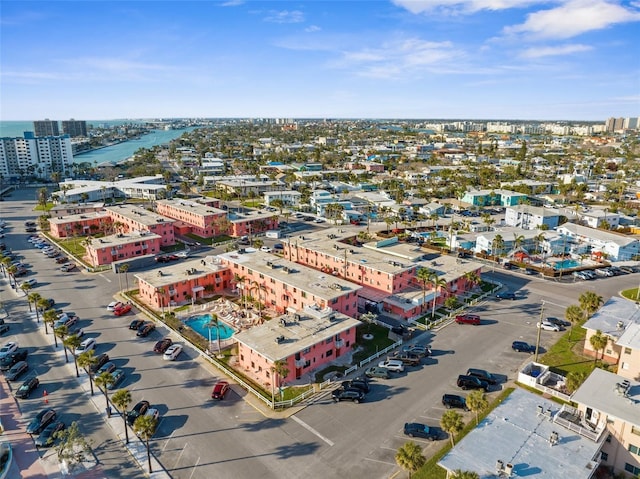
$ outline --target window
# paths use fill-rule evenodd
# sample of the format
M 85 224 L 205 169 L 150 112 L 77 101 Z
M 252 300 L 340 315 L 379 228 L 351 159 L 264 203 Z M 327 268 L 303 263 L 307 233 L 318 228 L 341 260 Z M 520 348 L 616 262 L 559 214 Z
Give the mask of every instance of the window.
M 326 357 L 329 357 L 333 355 L 333 350 L 327 350 L 326 355 Z
M 635 475 L 638 474 L 640 474 L 640 468 L 633 465 L 634 464 L 625 463 L 625 468 L 624 468 L 626 472 L 629 472 Z
M 640 448 L 637 446 L 630 444 L 629 443 L 628 449 L 631 453 L 636 455 L 640 455 Z
M 607 462 L 608 460 L 608 453 L 604 452 L 601 451 L 601 453 L 600 457 L 601 461 Z
M 326 339 L 325 343 L 328 344 L 332 343 L 333 341 L 333 337 L 329 337 L 331 338 Z
M 311 348 L 309 346 L 307 349 L 306 347 L 303 351 L 303 354 L 307 354 L 311 352 Z
M 630 354 L 632 353 L 632 349 L 630 348 L 625 348 L 624 350 L 624 354 Z
M 638 428 L 634 426 L 632 426 L 631 433 L 640 436 L 640 428 Z

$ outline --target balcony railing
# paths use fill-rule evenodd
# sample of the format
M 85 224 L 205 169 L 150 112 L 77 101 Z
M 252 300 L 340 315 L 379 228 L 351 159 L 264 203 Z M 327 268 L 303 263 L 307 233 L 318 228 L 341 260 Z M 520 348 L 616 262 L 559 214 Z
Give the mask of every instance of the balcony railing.
M 574 432 L 595 442 L 598 442 L 603 436 L 602 434 L 606 429 L 603 424 L 600 425 L 594 429 L 584 423 L 579 412 L 571 406 L 564 405 L 553 418 L 553 422 L 557 423 Z

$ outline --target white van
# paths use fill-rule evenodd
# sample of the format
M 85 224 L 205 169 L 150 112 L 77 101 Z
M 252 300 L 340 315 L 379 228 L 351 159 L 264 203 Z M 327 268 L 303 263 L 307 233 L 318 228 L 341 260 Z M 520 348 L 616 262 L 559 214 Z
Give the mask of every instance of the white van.
M 75 350 L 75 355 L 78 355 L 91 350 L 94 350 L 96 346 L 96 340 L 93 338 L 86 338 Z

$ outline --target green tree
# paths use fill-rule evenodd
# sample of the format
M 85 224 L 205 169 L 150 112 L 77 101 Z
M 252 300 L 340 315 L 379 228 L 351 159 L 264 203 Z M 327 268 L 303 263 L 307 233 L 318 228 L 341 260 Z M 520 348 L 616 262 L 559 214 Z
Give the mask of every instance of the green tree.
M 597 361 L 598 351 L 602 350 L 602 354 L 600 359 L 602 360 L 604 355 L 604 350 L 608 343 L 609 339 L 607 335 L 603 334 L 601 330 L 598 329 L 595 334 L 591 336 L 589 340 L 591 345 L 595 349 L 594 363 Z
M 434 296 L 432 304 L 432 320 L 435 316 L 435 308 L 438 296 L 439 296 L 439 291 L 446 288 L 447 284 L 446 280 L 444 278 L 440 278 L 434 270 L 431 280 L 431 283 L 434 289 Z
M 496 255 L 501 256 L 505 244 L 502 235 L 498 234 L 494 237 L 494 238 L 491 245 L 492 247 L 492 255 L 498 254 Z
M 272 384 L 272 404 L 276 405 L 275 404 L 275 387 L 281 387 L 281 381 L 288 376 L 289 372 L 290 372 L 285 361 L 281 360 L 276 360 L 273 364 L 270 369 L 273 377 Z
M 149 472 L 150 474 L 152 472 L 152 468 L 149 442 L 151 438 L 155 432 L 157 424 L 157 420 L 153 417 L 148 415 L 142 415 L 135 419 L 133 426 L 134 432 L 145 441 L 147 453 Z
M 448 433 L 450 437 L 452 448 L 455 444 L 454 435 L 459 433 L 463 429 L 464 425 L 463 419 L 461 415 L 457 411 L 453 410 L 447 410 L 443 415 L 440 420 L 440 424 L 442 429 Z
M 592 291 L 586 291 L 580 295 L 579 299 L 579 303 L 581 308 L 585 313 L 585 320 L 589 318 L 602 306 L 603 302 L 603 298 L 596 293 Z
M 68 363 L 68 356 L 67 349 L 65 346 L 65 340 L 68 335 L 68 328 L 65 324 L 55 328 L 54 331 L 54 337 L 56 337 L 60 338 L 63 345 L 63 349 L 65 356 L 65 362 Z
M 63 339 L 63 345 L 65 348 L 65 350 L 69 350 L 72 354 L 74 361 L 75 368 L 76 372 L 76 377 L 79 377 L 79 371 L 78 366 L 77 357 L 74 353 L 75 349 L 79 347 L 81 343 L 81 338 L 76 334 L 72 334 L 74 335 L 70 335 Z
M 453 310 L 458 306 L 458 301 L 456 297 L 454 296 L 450 296 L 448 297 L 447 297 L 444 303 L 444 306 L 448 309 L 452 311 Z
M 108 387 L 114 383 L 114 377 L 110 372 L 104 371 L 95 378 L 95 382 L 99 389 L 101 389 L 104 394 L 107 414 L 108 417 L 111 417 L 111 409 L 109 405 L 108 391 Z
M 38 301 L 43 298 L 42 297 L 39 293 L 35 292 L 30 292 L 27 298 L 29 305 L 30 312 L 31 311 L 33 311 L 32 306 L 32 304 L 35 308 L 38 322 L 39 322 L 39 311 L 37 307 L 37 305 Z
M 584 313 L 580 306 L 576 305 L 571 305 L 567 307 L 564 315 L 565 319 L 570 322 L 571 325 L 569 335 L 569 340 L 571 340 L 573 328 L 574 324 L 578 324 L 584 317 Z
M 469 409 L 475 414 L 476 422 L 477 426 L 479 422 L 479 413 L 486 409 L 488 406 L 488 401 L 485 394 L 482 390 L 473 390 L 466 398 L 466 404 Z
M 45 333 L 48 334 L 47 325 L 51 325 L 53 330 L 53 326 L 56 321 L 57 321 L 58 317 L 57 313 L 52 309 L 46 309 L 43 313 L 43 319 L 45 326 Z M 57 338 L 54 334 L 54 340 L 56 348 L 57 346 Z
M 112 401 L 115 406 L 121 413 L 124 422 L 125 436 L 125 440 L 127 445 L 129 442 L 128 432 L 127 415 L 127 411 L 128 407 L 132 400 L 132 397 L 130 391 L 126 389 L 121 389 L 112 394 Z
M 127 292 L 129 290 L 128 279 L 128 272 L 130 268 L 129 264 L 126 263 L 118 266 L 118 271 L 119 273 L 123 273 L 125 274 L 126 288 Z
M 93 375 L 90 370 L 94 367 L 98 360 L 93 349 L 82 353 L 78 355 L 77 360 L 78 365 L 85 370 L 89 377 L 90 381 L 90 387 L 92 397 L 94 394 L 93 381 Z
M 46 188 L 40 188 L 37 192 L 37 202 L 39 206 L 40 206 L 42 210 L 45 210 L 46 208 L 48 196 L 48 192 Z
M 423 294 L 421 310 L 424 311 L 426 304 L 426 297 L 427 285 L 431 282 L 434 272 L 426 268 L 419 268 L 415 276 L 421 283 Z
M 566 386 L 569 392 L 575 392 L 585 380 L 587 376 L 587 371 L 572 371 L 567 374 L 566 381 Z
M 395 456 L 396 463 L 404 470 L 408 472 L 410 479 L 412 473 L 416 472 L 425 465 L 426 459 L 420 446 L 411 441 L 409 441 L 399 448 Z
M 220 321 L 218 317 L 215 313 L 211 313 L 210 318 L 211 318 L 205 325 L 205 327 L 210 328 L 215 328 L 216 332 L 217 339 L 218 353 L 221 353 L 220 332 L 219 328 L 220 322 Z
M 55 449 L 57 456 L 59 462 L 65 462 L 71 471 L 75 466 L 87 460 L 86 456 L 91 450 L 91 446 L 90 441 L 85 438 L 81 433 L 77 421 L 73 421 L 66 429 L 56 432 L 54 437 L 57 439 Z
M 28 283 L 25 282 L 20 285 L 20 289 L 24 292 L 25 296 L 29 297 L 28 296 L 29 292 L 32 288 L 32 284 Z M 29 306 L 31 307 L 31 305 L 29 302 Z
M 477 472 L 469 471 L 465 471 L 458 469 L 457 469 L 453 471 L 449 477 L 449 479 L 480 479 L 480 477 Z

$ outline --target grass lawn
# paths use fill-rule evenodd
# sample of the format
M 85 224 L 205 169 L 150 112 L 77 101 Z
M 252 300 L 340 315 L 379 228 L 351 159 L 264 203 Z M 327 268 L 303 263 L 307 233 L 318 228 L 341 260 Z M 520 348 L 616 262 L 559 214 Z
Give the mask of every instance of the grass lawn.
M 77 258 L 81 258 L 85 256 L 86 250 L 85 246 L 82 243 L 86 242 L 86 237 L 76 237 L 72 238 L 68 238 L 59 240 L 59 244 L 67 250 L 73 255 Z
M 34 207 L 34 211 L 49 211 L 54 207 L 54 203 L 50 202 L 47 202 L 46 206 L 38 205 Z
M 216 236 L 212 238 L 206 238 L 190 233 L 184 235 L 188 237 L 195 241 L 203 244 L 212 245 L 229 241 L 233 239 L 233 238 L 227 235 L 222 235 Z
M 622 296 L 630 300 L 637 301 L 639 300 L 640 290 L 639 288 L 635 288 L 631 289 L 625 290 L 621 293 L 623 295 Z
M 586 330 L 575 324 L 571 336 L 571 340 L 569 340 L 570 330 L 569 328 L 556 343 L 543 355 L 539 359 L 540 363 L 550 366 L 554 371 L 566 376 L 570 372 L 578 372 L 582 371 L 588 374 L 594 369 L 594 359 L 583 355 L 581 353 L 586 335 Z M 542 334 L 547 333 L 543 330 Z
M 353 355 L 353 363 L 355 364 L 371 356 L 377 352 L 384 349 L 395 342 L 388 338 L 389 333 L 389 329 L 375 324 L 358 326 L 356 340 L 357 344 L 361 347 L 360 350 Z M 363 335 L 368 333 L 371 334 L 375 337 L 370 340 L 363 339 Z

